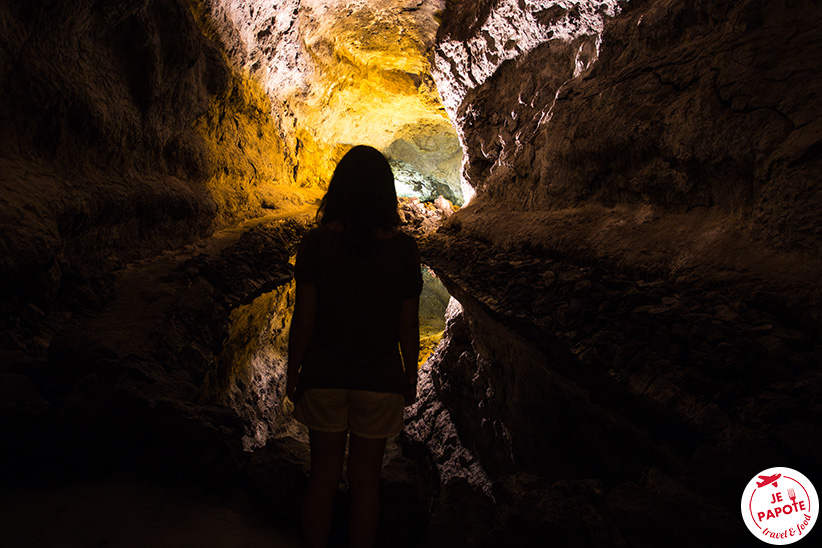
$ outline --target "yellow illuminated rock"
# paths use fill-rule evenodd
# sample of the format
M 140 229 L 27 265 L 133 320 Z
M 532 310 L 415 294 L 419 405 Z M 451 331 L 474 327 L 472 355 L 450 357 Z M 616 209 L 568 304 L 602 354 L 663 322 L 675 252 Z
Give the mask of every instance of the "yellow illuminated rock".
M 330 173 L 327 158 L 335 158 L 351 146 L 364 142 L 384 151 L 396 140 L 405 137 L 408 129 L 430 123 L 439 126 L 448 119 L 431 78 L 426 49 L 435 29 L 433 16 L 410 15 L 395 7 L 387 7 L 378 2 L 370 2 L 351 10 L 348 6 L 323 7 L 318 5 L 310 6 L 311 14 L 305 17 L 305 46 L 315 66 L 314 80 L 309 94 L 303 97 L 295 97 L 291 103 L 298 119 L 304 121 L 303 134 L 311 133 L 311 148 L 300 149 L 298 156 L 300 166 L 296 180 L 301 184 L 327 181 Z M 304 145 L 306 138 L 299 138 Z
M 277 23 L 277 12 L 256 1 L 240 7 L 230 2 L 190 1 L 191 8 L 204 33 L 222 47 L 231 73 L 224 89 L 213 98 L 208 112 L 196 125 L 207 144 L 212 175 L 207 184 L 217 205 L 217 226 L 224 226 L 320 198 L 338 160 L 352 146 L 365 143 L 387 152 L 393 143 L 422 142 L 433 128 L 457 144 L 457 139 L 434 84 L 427 59 L 436 28 L 435 3 L 412 11 L 375 0 L 343 4 L 307 0 L 300 3 L 294 26 L 299 28 L 299 39 L 290 42 Z M 439 163 L 455 173 L 462 153 L 458 148 Z M 458 185 L 454 174 L 449 184 Z
M 216 204 L 215 228 L 234 225 L 245 219 L 263 216 L 270 213 L 293 209 L 321 198 L 321 191 L 316 188 L 299 188 L 294 185 L 294 171 L 288 165 L 277 119 L 272 116 L 271 101 L 258 81 L 245 69 L 231 68 L 227 83 L 219 93 L 212 98 L 207 113 L 198 120 L 195 128 L 203 138 L 208 152 L 211 177 L 205 182 Z M 194 2 L 190 6 L 205 34 L 220 43 L 219 38 L 201 3 Z
M 288 331 L 293 303 L 294 283 L 291 282 L 259 297 L 249 304 L 238 307 L 232 311 L 229 324 L 229 334 L 224 342 L 222 352 L 216 357 L 214 367 L 206 376 L 202 393 L 203 399 L 232 407 L 249 425 L 243 437 L 243 446 L 247 450 L 262 446 L 280 422 L 277 417 L 289 410 L 290 403 L 270 387 L 277 385 L 284 374 L 287 357 Z
M 430 269 L 426 267 L 423 270 L 423 288 L 420 298 L 420 344 L 419 365 L 423 365 L 437 347 L 444 334 L 445 324 L 445 312 L 451 297 L 442 283 Z

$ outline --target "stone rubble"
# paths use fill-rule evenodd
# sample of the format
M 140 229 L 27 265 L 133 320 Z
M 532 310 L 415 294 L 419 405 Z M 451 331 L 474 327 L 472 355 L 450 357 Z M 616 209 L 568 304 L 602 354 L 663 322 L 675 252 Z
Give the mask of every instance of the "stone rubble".
M 393 443 L 386 464 L 386 545 L 393 527 L 408 546 L 545 546 L 547 539 L 566 546 L 734 546 L 751 539 L 738 518 L 739 493 L 754 472 L 781 462 L 812 475 L 820 463 L 822 275 L 820 255 L 820 3 L 809 0 L 657 0 L 605 1 L 491 0 L 329 3 L 320 1 L 129 0 L 115 3 L 33 1 L 5 3 L 0 9 L 0 129 L 0 455 L 11 478 L 63 481 L 126 467 L 227 492 L 239 485 L 255 492 L 294 527 L 306 472 L 304 432 L 290 421 L 282 393 L 283 338 L 290 304 L 291 256 L 306 222 L 269 220 L 232 241 L 198 240 L 218 228 L 308 201 L 349 141 L 375 139 L 404 161 L 425 149 L 443 149 L 429 171 L 453 164 L 460 153 L 445 117 L 447 109 L 465 155 L 461 182 L 477 192 L 459 211 L 446 200 L 402 200 L 401 215 L 429 263 L 463 308 L 450 314 L 443 342 L 423 370 L 422 398 L 409 412 L 401 449 Z M 394 89 L 390 95 L 350 102 L 339 91 L 357 92 L 365 74 Z M 346 124 L 378 107 L 406 117 L 400 127 Z M 306 184 L 296 194 L 281 186 L 293 181 Z M 315 87 L 319 63 L 328 77 Z M 390 69 L 370 72 L 377 60 Z
M 463 446 L 477 457 L 464 464 L 486 469 L 494 493 L 509 493 L 496 499 L 497 523 L 487 534 L 494 538 L 509 538 L 512 516 L 531 515 L 526 526 L 517 521 L 521 537 L 536 539 L 558 526 L 570 546 L 586 545 L 573 534 L 577 516 L 598 516 L 602 546 L 650 545 L 675 523 L 683 546 L 698 542 L 718 546 L 739 536 L 741 524 L 731 519 L 737 511 L 739 490 L 760 463 L 785 458 L 811 469 L 822 453 L 814 435 L 821 418 L 822 373 L 819 360 L 822 348 L 812 334 L 751 302 L 733 301 L 718 287 L 688 292 L 660 280 L 648 281 L 594 267 L 582 267 L 526 250 L 504 250 L 444 229 L 427 239 L 422 255 L 466 311 L 448 322 L 443 345 L 426 367 L 437 393 L 422 400 L 412 415 L 405 443 L 437 463 L 445 463 L 450 450 Z M 430 416 L 445 408 L 458 437 L 434 444 Z M 531 474 L 528 491 L 552 499 L 542 517 L 527 512 L 535 504 L 517 485 Z M 596 497 L 583 497 L 579 489 L 594 482 Z M 566 498 L 553 498 L 558 480 L 565 483 Z M 655 509 L 653 520 L 641 519 L 642 507 Z M 553 512 L 576 517 L 551 521 Z

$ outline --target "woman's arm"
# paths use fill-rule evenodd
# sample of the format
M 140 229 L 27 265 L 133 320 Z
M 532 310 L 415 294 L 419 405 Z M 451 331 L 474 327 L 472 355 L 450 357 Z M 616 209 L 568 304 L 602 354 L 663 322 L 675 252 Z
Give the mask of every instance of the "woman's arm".
M 406 385 L 405 400 L 406 405 L 412 405 L 416 398 L 417 375 L 419 354 L 419 297 L 402 299 L 400 312 L 399 333 L 400 348 L 404 365 Z
M 317 311 L 317 295 L 316 286 L 312 283 L 298 281 L 296 285 L 295 306 L 290 326 L 289 339 L 286 394 L 293 402 L 299 376 L 299 371 L 309 343 L 315 327 Z

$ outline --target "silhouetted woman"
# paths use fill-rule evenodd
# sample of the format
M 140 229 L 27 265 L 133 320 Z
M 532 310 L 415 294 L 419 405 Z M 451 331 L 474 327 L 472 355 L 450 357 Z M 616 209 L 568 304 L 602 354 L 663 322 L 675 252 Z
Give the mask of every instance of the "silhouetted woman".
M 342 473 L 346 441 L 350 438 L 348 468 L 351 503 L 349 533 L 351 548 L 372 547 L 376 536 L 379 508 L 379 485 L 383 453 L 387 438 L 400 432 L 403 425 L 403 407 L 415 401 L 419 347 L 418 307 L 422 283 L 418 248 L 413 238 L 399 231 L 399 219 L 393 173 L 385 157 L 373 147 L 356 146 L 339 161 L 317 214 L 319 226 L 308 233 L 300 244 L 295 268 L 296 300 L 289 338 L 287 394 L 295 403 L 294 417 L 310 429 L 311 471 L 303 506 L 303 534 L 306 548 L 325 547 L 330 532 L 334 498 Z

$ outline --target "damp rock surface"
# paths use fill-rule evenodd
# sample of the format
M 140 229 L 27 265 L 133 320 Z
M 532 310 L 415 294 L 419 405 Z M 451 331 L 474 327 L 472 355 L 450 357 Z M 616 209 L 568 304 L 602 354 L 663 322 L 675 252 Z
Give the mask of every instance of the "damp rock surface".
M 815 333 L 793 324 L 793 317 L 761 309 L 757 303 L 735 300 L 718 286 L 687 291 L 657 279 L 644 280 L 596 267 L 583 267 L 525 251 L 495 248 L 491 243 L 445 232 L 428 239 L 422 255 L 462 306 L 462 312 L 448 321 L 443 343 L 425 369 L 433 393 L 419 403 L 407 429 L 409 449 L 422 452 L 434 463 L 446 463 L 448 456 L 463 451 L 472 456 L 450 469 L 449 478 L 480 467 L 495 498 L 498 524 L 489 534 L 501 535 L 536 504 L 597 520 L 601 545 L 653 545 L 673 523 L 679 524 L 678 542 L 685 546 L 697 543 L 720 546 L 747 533 L 736 520 L 739 491 L 764 462 L 786 459 L 813 470 L 819 449 L 806 442 L 822 418 L 818 415 L 821 347 Z M 533 517 L 516 530 L 532 541 L 554 533 L 575 538 L 573 521 Z M 655 520 L 646 521 L 643 508 L 655 510 Z M 430 418 L 446 411 L 448 425 Z
M 4 466 L 55 480 L 121 468 L 147 470 L 158 478 L 185 478 L 223 492 L 241 484 L 293 525 L 306 472 L 305 432 L 290 421 L 282 392 L 283 353 L 291 284 L 290 256 L 335 163 L 350 145 L 369 140 L 427 183 L 425 200 L 403 199 L 399 208 L 407 230 L 419 238 L 424 260 L 461 304 L 452 304 L 442 341 L 421 371 L 420 400 L 408 410 L 406 431 L 386 462 L 386 515 L 410 546 L 543 546 L 550 538 L 569 546 L 723 546 L 756 543 L 738 519 L 739 492 L 754 473 L 784 461 L 812 476 L 819 463 L 822 274 L 820 258 L 820 4 L 814 1 L 536 0 L 265 2 L 155 0 L 112 3 L 43 0 L 0 5 L 0 388 Z M 455 165 L 463 165 L 459 183 L 470 203 L 457 210 Z
M 720 546 L 752 539 L 737 520 L 739 494 L 751 476 L 776 460 L 791 461 L 815 470 L 819 443 L 809 442 L 819 430 L 820 304 L 818 111 L 808 99 L 820 85 L 816 23 L 822 14 L 817 3 L 754 2 L 708 3 L 658 1 L 625 2 L 603 17 L 600 30 L 541 40 L 536 45 L 493 58 L 499 45 L 488 25 L 498 14 L 549 24 L 584 14 L 555 6 L 539 13 L 534 3 L 467 2 L 447 8 L 437 39 L 435 77 L 461 90 L 448 105 L 467 155 L 462 174 L 477 194 L 423 244 L 423 256 L 463 307 L 462 329 L 451 323 L 443 339 L 455 345 L 453 353 L 441 348 L 431 370 L 438 404 L 448 411 L 456 446 L 469 450 L 495 486 L 496 523 L 490 537 L 521 512 L 519 504 L 569 511 L 583 500 L 592 505 L 599 524 L 585 539 L 574 537 L 577 544 L 653 546 L 661 542 Z M 547 516 L 519 528 L 530 541 L 563 534 Z M 485 58 L 461 53 L 484 42 Z M 426 450 L 432 455 L 448 454 L 447 445 Z M 598 485 L 582 499 L 582 485 Z M 557 495 L 557 481 L 569 483 Z M 457 68 L 473 62 L 473 72 Z

